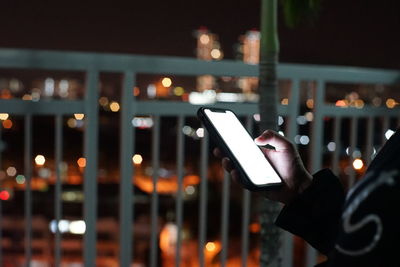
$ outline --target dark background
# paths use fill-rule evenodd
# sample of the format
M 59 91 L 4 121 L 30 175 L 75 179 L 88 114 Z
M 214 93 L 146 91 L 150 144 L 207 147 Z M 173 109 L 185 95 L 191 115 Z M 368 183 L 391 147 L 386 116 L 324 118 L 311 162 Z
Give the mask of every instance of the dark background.
M 194 57 L 195 42 L 193 31 L 204 25 L 211 31 L 219 35 L 225 58 L 234 58 L 234 44 L 238 42 L 238 37 L 250 29 L 259 28 L 260 15 L 259 13 L 260 1 L 232 1 L 218 0 L 187 1 L 179 0 L 157 1 L 63 1 L 0 1 L 0 47 L 107 52 Z M 280 12 L 280 40 L 281 48 L 280 61 L 285 62 L 358 66 L 399 69 L 400 65 L 400 16 L 400 2 L 393 0 L 376 1 L 368 0 L 322 0 L 322 7 L 318 20 L 312 25 L 303 24 L 293 29 L 286 28 L 282 20 L 282 12 Z

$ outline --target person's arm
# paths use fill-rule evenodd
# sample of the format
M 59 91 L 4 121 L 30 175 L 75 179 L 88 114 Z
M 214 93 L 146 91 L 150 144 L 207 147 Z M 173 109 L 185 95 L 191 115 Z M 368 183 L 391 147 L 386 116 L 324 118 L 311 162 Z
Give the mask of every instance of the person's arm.
M 283 208 L 276 221 L 276 225 L 292 233 L 301 237 L 320 252 L 326 255 L 333 249 L 337 236 L 345 196 L 343 188 L 337 177 L 328 169 L 324 169 L 315 174 L 311 184 L 303 193 L 299 195 Z
M 274 149 L 262 148 L 264 154 L 279 173 L 284 183 L 282 187 L 276 190 L 270 190 L 260 193 L 265 197 L 272 200 L 281 202 L 286 205 L 277 221 L 277 225 L 293 233 L 302 237 L 323 253 L 327 253 L 331 248 L 336 232 L 344 199 L 344 193 L 339 181 L 329 170 L 323 170 L 312 176 L 306 169 L 295 146 L 288 140 L 274 131 L 268 130 L 254 140 L 260 146 L 270 145 Z M 224 157 L 218 148 L 213 152 L 216 156 L 222 158 L 222 165 L 231 175 L 236 180 L 240 181 L 239 177 L 239 173 L 234 167 L 228 158 Z

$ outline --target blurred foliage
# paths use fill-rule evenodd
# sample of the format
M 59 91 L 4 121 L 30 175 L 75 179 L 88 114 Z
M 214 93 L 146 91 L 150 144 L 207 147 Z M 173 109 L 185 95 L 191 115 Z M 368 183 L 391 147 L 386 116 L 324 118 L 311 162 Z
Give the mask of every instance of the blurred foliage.
M 304 22 L 309 23 L 313 23 L 317 19 L 319 11 L 320 11 L 321 5 L 322 0 L 283 0 L 279 2 L 281 2 L 283 10 L 285 22 L 288 27 L 293 28 Z

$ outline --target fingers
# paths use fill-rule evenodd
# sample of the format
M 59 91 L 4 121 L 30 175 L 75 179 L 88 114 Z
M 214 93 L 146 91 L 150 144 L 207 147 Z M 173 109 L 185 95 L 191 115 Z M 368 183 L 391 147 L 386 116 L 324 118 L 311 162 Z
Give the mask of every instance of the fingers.
M 287 139 L 276 132 L 271 130 L 265 130 L 259 137 L 255 138 L 255 143 L 260 146 L 269 145 L 273 146 L 277 151 L 281 150 L 285 150 L 291 148 L 291 144 Z
M 222 165 L 225 170 L 230 173 L 231 177 L 237 182 L 239 183 L 239 179 L 240 175 L 239 173 L 234 167 L 230 159 L 224 156 L 223 152 L 218 148 L 215 148 L 213 151 L 214 156 L 215 156 L 222 159 Z
M 234 170 L 233 164 L 232 163 L 230 159 L 225 157 L 225 158 L 222 159 L 222 165 L 224 169 L 228 172 L 230 172 Z

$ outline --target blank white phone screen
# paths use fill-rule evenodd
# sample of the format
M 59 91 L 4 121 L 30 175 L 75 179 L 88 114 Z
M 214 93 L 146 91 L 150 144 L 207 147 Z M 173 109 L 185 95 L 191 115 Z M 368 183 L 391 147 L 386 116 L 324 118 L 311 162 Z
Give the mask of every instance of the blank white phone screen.
M 244 171 L 252 182 L 256 185 L 262 185 L 270 183 L 280 183 L 281 179 L 267 160 L 262 152 L 237 118 L 231 111 L 221 112 L 214 112 L 208 109 L 205 109 L 205 113 L 210 120 L 233 154 L 240 164 Z

